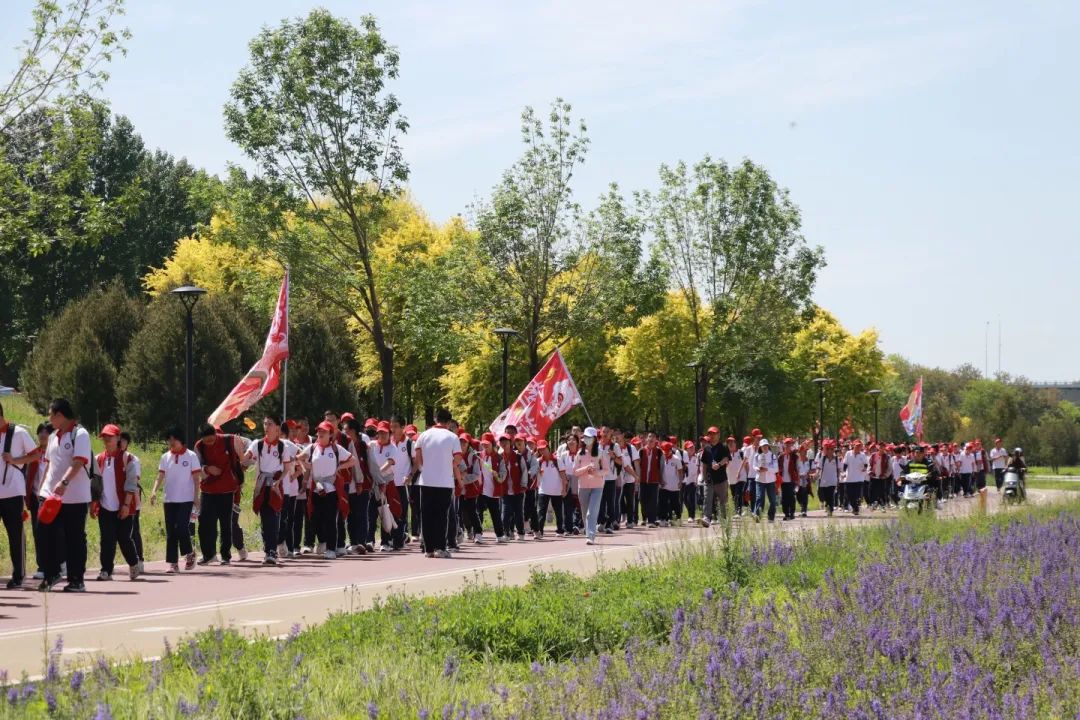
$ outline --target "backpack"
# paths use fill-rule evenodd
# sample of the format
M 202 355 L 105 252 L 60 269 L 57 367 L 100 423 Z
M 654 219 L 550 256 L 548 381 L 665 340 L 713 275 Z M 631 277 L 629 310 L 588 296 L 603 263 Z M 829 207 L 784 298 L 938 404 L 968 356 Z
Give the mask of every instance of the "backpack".
M 17 426 L 11 423 L 9 423 L 3 439 L 3 453 L 10 453 L 14 433 Z M 9 466 L 6 462 L 4 472 L 2 483 L 6 485 Z M 16 470 L 22 473 L 25 479 L 26 475 L 26 467 L 25 465 L 21 467 L 16 467 Z
M 261 463 L 261 455 L 264 442 L 262 439 L 256 441 L 256 473 L 261 472 L 259 466 Z M 284 452 L 284 441 L 280 440 L 274 445 L 278 452 L 278 457 L 284 468 L 284 460 L 283 456 Z

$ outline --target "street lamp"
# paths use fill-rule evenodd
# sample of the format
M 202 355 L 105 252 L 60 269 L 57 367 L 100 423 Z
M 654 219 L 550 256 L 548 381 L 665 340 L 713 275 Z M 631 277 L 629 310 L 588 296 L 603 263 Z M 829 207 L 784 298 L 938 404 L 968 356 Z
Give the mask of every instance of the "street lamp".
M 874 441 L 879 442 L 880 440 L 878 422 L 878 397 L 884 392 L 880 389 L 872 389 L 866 392 L 873 398 L 874 408 Z
M 686 367 L 694 369 L 694 405 L 695 441 L 695 445 L 699 442 L 702 435 L 702 427 L 703 423 L 702 412 L 703 411 L 701 397 L 701 382 L 699 378 L 699 369 L 702 363 L 694 361 L 686 364 Z
M 193 309 L 199 298 L 207 292 L 206 290 L 195 286 L 185 285 L 170 292 L 179 298 L 186 311 L 186 375 L 185 434 L 185 441 L 190 446 L 193 442 L 194 431 L 193 410 L 193 388 L 194 384 L 193 371 Z
M 509 341 L 512 336 L 517 336 L 518 332 L 510 328 L 500 327 L 492 331 L 501 338 L 503 343 L 502 364 L 502 408 L 505 410 L 508 406 L 508 373 Z
M 819 377 L 812 380 L 819 388 L 819 396 L 818 431 L 815 438 L 815 453 L 819 450 L 820 443 L 823 438 L 824 432 L 824 389 L 826 384 L 830 382 L 829 378 Z

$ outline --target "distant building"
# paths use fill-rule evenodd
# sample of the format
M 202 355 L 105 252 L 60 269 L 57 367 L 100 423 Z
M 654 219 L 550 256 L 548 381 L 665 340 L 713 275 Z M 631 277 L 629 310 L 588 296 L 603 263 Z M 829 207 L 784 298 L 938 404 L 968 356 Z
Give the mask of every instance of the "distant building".
M 1066 400 L 1080 407 L 1080 380 L 1074 382 L 1052 383 L 1033 383 L 1034 388 L 1053 392 L 1059 400 Z

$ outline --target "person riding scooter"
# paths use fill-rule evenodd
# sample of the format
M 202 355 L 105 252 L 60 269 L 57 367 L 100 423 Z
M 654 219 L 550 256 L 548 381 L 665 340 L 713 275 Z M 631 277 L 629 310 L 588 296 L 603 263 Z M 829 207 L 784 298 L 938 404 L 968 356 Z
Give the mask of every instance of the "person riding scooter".
M 1019 478 L 1020 499 L 1026 501 L 1026 464 L 1023 458 L 1023 452 L 1021 448 L 1017 447 L 1012 452 L 1005 472 L 1008 473 L 1011 471 L 1016 472 Z
M 941 485 L 937 468 L 934 462 L 927 459 L 925 449 L 920 444 L 913 447 L 914 455 L 909 462 L 907 470 L 909 474 L 920 474 L 926 476 L 926 482 L 927 486 L 933 489 L 937 508 L 941 508 Z

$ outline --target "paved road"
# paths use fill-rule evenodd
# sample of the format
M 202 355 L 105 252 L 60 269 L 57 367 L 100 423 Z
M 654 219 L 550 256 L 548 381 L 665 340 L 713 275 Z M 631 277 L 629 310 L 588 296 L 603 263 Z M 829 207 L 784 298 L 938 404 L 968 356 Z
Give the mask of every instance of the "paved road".
M 688 540 L 706 540 L 716 535 L 716 527 L 622 531 L 602 538 L 598 546 L 586 546 L 582 537 L 468 546 L 449 560 L 425 559 L 414 545 L 403 552 L 349 557 L 333 561 L 310 557 L 290 561 L 282 568 L 260 566 L 261 554 L 253 553 L 249 561 L 228 567 L 206 566 L 178 576 L 166 576 L 164 563 L 148 563 L 146 575 L 136 581 L 88 582 L 86 595 L 44 594 L 29 589 L 0 592 L 0 667 L 16 678 L 24 671 L 32 676 L 43 672 L 46 649 L 62 634 L 65 660 L 79 662 L 101 653 L 114 657 L 159 656 L 165 638 L 175 645 L 184 635 L 213 626 L 230 626 L 250 634 L 284 635 L 295 623 L 304 626 L 324 621 L 329 613 L 369 608 L 375 599 L 395 593 L 434 594 L 455 591 L 471 580 L 513 584 L 525 583 L 534 567 L 589 575 L 601 565 L 609 568 L 642 561 L 645 555 Z M 794 522 L 756 525 L 743 518 L 735 524 L 740 532 L 797 532 L 833 525 L 848 527 L 883 521 L 892 514 L 837 515 L 830 520 L 820 510 Z M 1041 503 L 1072 494 L 1065 491 L 1031 490 L 1032 500 Z M 949 502 L 945 515 L 972 512 L 975 500 Z M 996 498 L 990 498 L 991 511 L 998 509 Z

